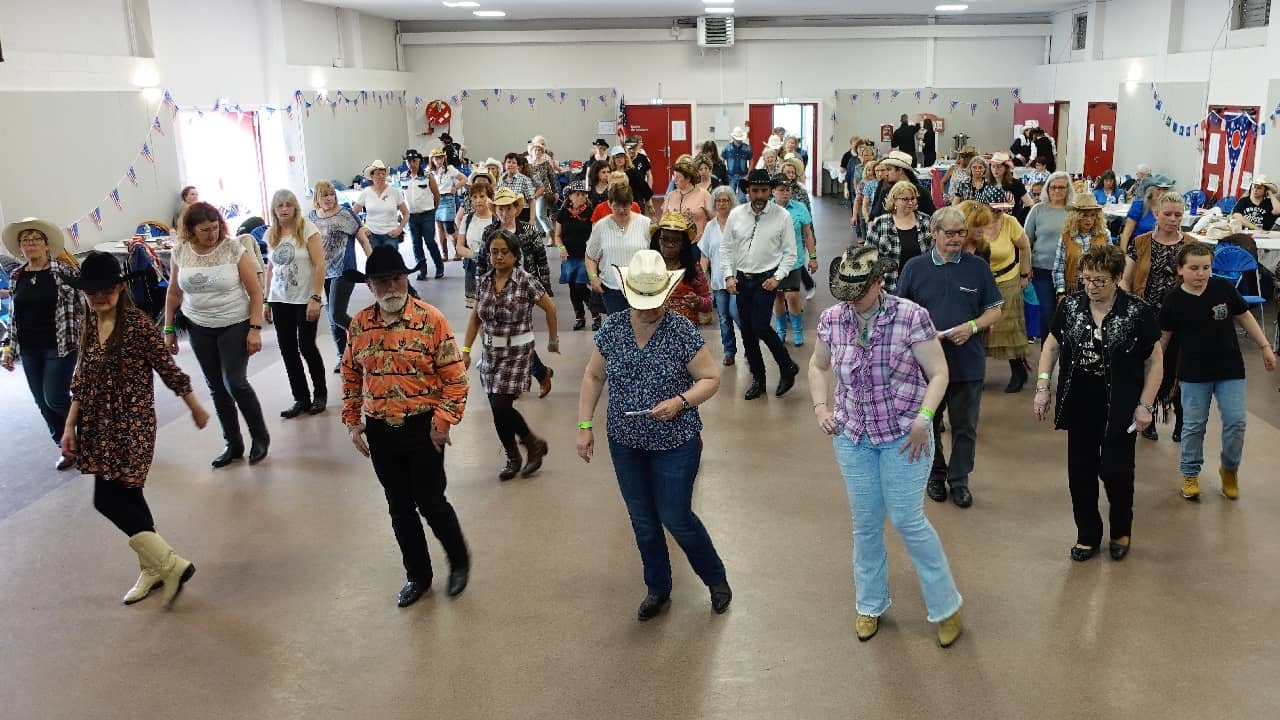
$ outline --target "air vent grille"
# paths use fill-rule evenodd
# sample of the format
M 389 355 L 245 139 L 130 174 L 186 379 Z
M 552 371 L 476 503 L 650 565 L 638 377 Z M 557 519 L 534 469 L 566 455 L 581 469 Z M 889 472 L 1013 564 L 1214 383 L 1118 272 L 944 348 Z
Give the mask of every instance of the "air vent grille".
M 731 47 L 734 43 L 734 18 L 730 16 L 699 16 L 698 21 L 698 45 L 704 47 Z

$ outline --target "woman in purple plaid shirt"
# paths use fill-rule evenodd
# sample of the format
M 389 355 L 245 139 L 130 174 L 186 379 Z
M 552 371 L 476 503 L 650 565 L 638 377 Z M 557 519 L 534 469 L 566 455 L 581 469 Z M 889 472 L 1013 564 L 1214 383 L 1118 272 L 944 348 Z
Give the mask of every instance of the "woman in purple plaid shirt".
M 853 517 L 856 632 L 860 641 L 867 641 L 878 632 L 878 620 L 891 604 L 883 523 L 887 514 L 903 540 L 919 577 L 930 622 L 937 623 L 939 645 L 949 647 L 961 633 L 960 598 L 939 538 L 923 511 L 923 497 L 933 453 L 932 418 L 944 395 L 949 376 L 938 334 L 924 308 L 883 291 L 884 275 L 892 264 L 880 259 L 878 248 L 867 246 L 848 250 L 831 264 L 830 290 L 839 303 L 822 312 L 818 327 L 819 344 L 810 362 L 809 381 L 815 414 L 822 430 L 834 437 L 836 459 L 845 480 Z M 834 413 L 828 404 L 828 375 L 836 375 Z

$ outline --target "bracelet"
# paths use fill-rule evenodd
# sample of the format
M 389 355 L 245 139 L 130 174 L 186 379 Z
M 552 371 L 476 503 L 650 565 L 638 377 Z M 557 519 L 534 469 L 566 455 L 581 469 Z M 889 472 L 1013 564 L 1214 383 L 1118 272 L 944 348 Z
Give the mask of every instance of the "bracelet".
M 1051 393 L 1051 388 L 1047 386 L 1036 386 L 1036 393 Z
M 170 324 L 163 325 L 163 330 L 164 334 L 176 334 L 176 330 L 175 326 Z
M 973 333 L 976 334 L 980 331 L 976 321 L 971 319 L 967 322 L 971 328 Z
M 935 414 L 935 410 L 922 406 L 918 411 L 918 415 L 925 418 L 930 421 L 934 420 Z
M 557 245 L 558 250 L 562 251 L 566 251 L 567 250 L 565 245 L 561 244 L 562 245 Z
M 559 343 L 558 337 L 548 338 L 548 345 L 558 345 L 558 341 Z
M 463 346 L 461 350 L 462 353 L 466 354 L 470 354 L 471 352 L 471 347 L 469 346 Z
M 827 406 L 827 402 L 817 402 L 812 404 L 813 408 L 814 410 L 815 408 L 815 411 L 818 406 Z
M 1037 379 L 1042 380 L 1052 380 L 1052 373 L 1042 372 L 1037 375 Z
M 257 330 L 261 331 L 263 328 L 263 326 L 250 323 L 249 326 L 248 326 L 250 330 Z
M 577 427 L 581 430 L 589 430 L 593 428 L 593 424 L 591 420 L 586 420 L 578 423 Z
M 323 297 L 318 294 L 314 294 L 310 296 L 310 300 L 317 302 L 323 302 Z
M 1156 408 L 1154 404 L 1150 404 L 1143 402 L 1140 400 L 1138 404 L 1139 406 L 1147 411 L 1154 416 L 1156 413 Z
M 677 395 L 681 400 L 683 404 L 683 410 L 690 410 L 691 406 L 686 397 L 682 393 Z
M 589 280 L 594 280 L 598 278 L 598 274 L 594 273 L 588 273 L 588 276 Z
M 814 260 L 818 259 L 818 255 L 815 253 L 811 253 L 807 256 L 810 260 Z

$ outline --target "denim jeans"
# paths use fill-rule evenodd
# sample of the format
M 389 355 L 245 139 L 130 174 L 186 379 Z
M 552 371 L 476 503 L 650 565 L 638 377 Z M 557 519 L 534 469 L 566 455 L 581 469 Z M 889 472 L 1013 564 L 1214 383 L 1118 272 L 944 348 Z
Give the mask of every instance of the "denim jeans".
M 351 317 L 348 311 L 351 297 L 354 287 L 353 283 L 340 277 L 325 279 L 325 290 L 328 302 L 328 311 L 331 334 L 334 341 L 339 359 L 341 359 L 345 349 Z
M 1038 336 L 1042 340 L 1048 336 L 1053 320 L 1053 315 L 1057 306 L 1056 294 L 1051 270 L 1039 268 L 1033 268 L 1032 281 L 1032 287 L 1039 302 L 1040 324 Z
M 649 595 L 661 597 L 670 594 L 672 587 L 671 568 L 664 528 L 684 551 L 695 573 L 709 587 L 725 581 L 724 566 L 704 526 L 692 509 L 692 491 L 700 462 L 701 438 L 696 436 L 679 447 L 668 450 L 646 450 L 630 448 L 611 441 L 609 447 L 622 496 L 628 510 L 643 566 L 644 579 Z
M 877 445 L 865 434 L 856 442 L 841 434 L 833 439 L 836 460 L 845 481 L 851 507 L 853 524 L 855 596 L 857 613 L 879 617 L 891 604 L 884 531 L 886 513 L 903 540 L 917 573 L 930 622 L 939 622 L 955 613 L 962 604 L 938 535 L 923 512 L 923 497 L 931 460 L 927 454 L 913 463 L 899 450 L 906 436 Z
M 1184 412 L 1184 420 L 1180 458 L 1180 472 L 1187 477 L 1198 477 L 1203 466 L 1203 443 L 1212 397 L 1217 396 L 1223 428 L 1221 447 L 1220 468 L 1235 471 L 1241 463 L 1246 427 L 1246 382 L 1243 378 L 1211 382 L 1180 382 L 1181 400 Z
M 545 194 L 535 199 L 535 204 L 536 220 L 539 227 L 550 237 L 554 229 L 551 219 L 551 208 L 554 201 L 552 195 Z
M 77 352 L 72 352 L 64 357 L 59 357 L 56 349 L 42 350 L 29 350 L 19 345 L 19 356 L 30 391 L 45 422 L 55 444 L 60 443 L 71 402 L 70 386 L 77 359 Z
M 426 253 L 429 253 L 438 274 L 443 271 L 443 263 L 439 248 L 435 241 L 435 210 L 416 213 L 412 213 L 409 218 L 408 227 L 412 240 L 412 249 L 416 264 L 420 272 L 425 272 Z
M 393 237 L 389 235 L 370 232 L 369 239 L 371 250 L 381 246 L 386 245 L 397 248 L 404 236 L 403 233 L 398 237 Z
M 474 259 L 470 258 L 463 259 L 464 277 L 464 294 L 466 298 L 474 298 L 476 282 L 476 264 Z
M 737 345 L 734 324 L 740 325 L 740 320 L 737 308 L 737 298 L 726 290 L 713 290 L 713 297 L 719 321 L 720 334 L 724 356 L 735 356 L 737 352 Z
M 605 285 L 603 295 L 603 303 L 607 314 L 629 310 L 629 305 L 624 295 L 621 290 L 615 290 L 606 286 Z

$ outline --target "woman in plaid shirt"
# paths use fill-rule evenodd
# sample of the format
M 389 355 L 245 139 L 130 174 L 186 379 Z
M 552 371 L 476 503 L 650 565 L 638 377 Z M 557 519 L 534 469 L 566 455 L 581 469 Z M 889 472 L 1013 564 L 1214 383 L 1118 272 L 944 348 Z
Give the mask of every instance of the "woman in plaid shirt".
M 472 345 L 483 330 L 482 340 L 484 353 L 478 367 L 481 381 L 491 405 L 495 427 L 508 459 L 498 478 L 504 482 L 520 474 L 527 478 L 539 469 L 548 450 L 546 441 L 534 434 L 514 405 L 515 398 L 529 389 L 535 357 L 535 340 L 532 330 L 533 309 L 538 306 L 546 315 L 549 336 L 547 350 L 558 354 L 558 332 L 555 307 L 540 281 L 519 267 L 524 250 L 512 232 L 502 229 L 488 236 L 485 249 L 491 269 L 477 279 L 475 305 L 469 321 L 462 350 L 465 363 L 470 367 Z M 517 439 L 524 444 L 528 456 L 523 468 Z
M 929 313 L 921 306 L 883 291 L 886 263 L 873 245 L 849 250 L 831 264 L 830 289 L 839 302 L 822 313 L 818 327 L 819 344 L 810 362 L 809 381 L 815 414 L 822 431 L 834 437 L 836 459 L 847 487 L 853 518 L 857 637 L 864 642 L 877 634 L 879 618 L 891 604 L 883 523 L 887 514 L 903 539 L 920 581 L 930 622 L 938 623 L 938 642 L 948 648 L 962 632 L 959 610 L 962 603 L 937 533 L 923 513 L 923 498 L 933 452 L 932 419 L 949 383 L 948 365 Z M 828 406 L 828 376 L 836 377 L 834 405 Z

